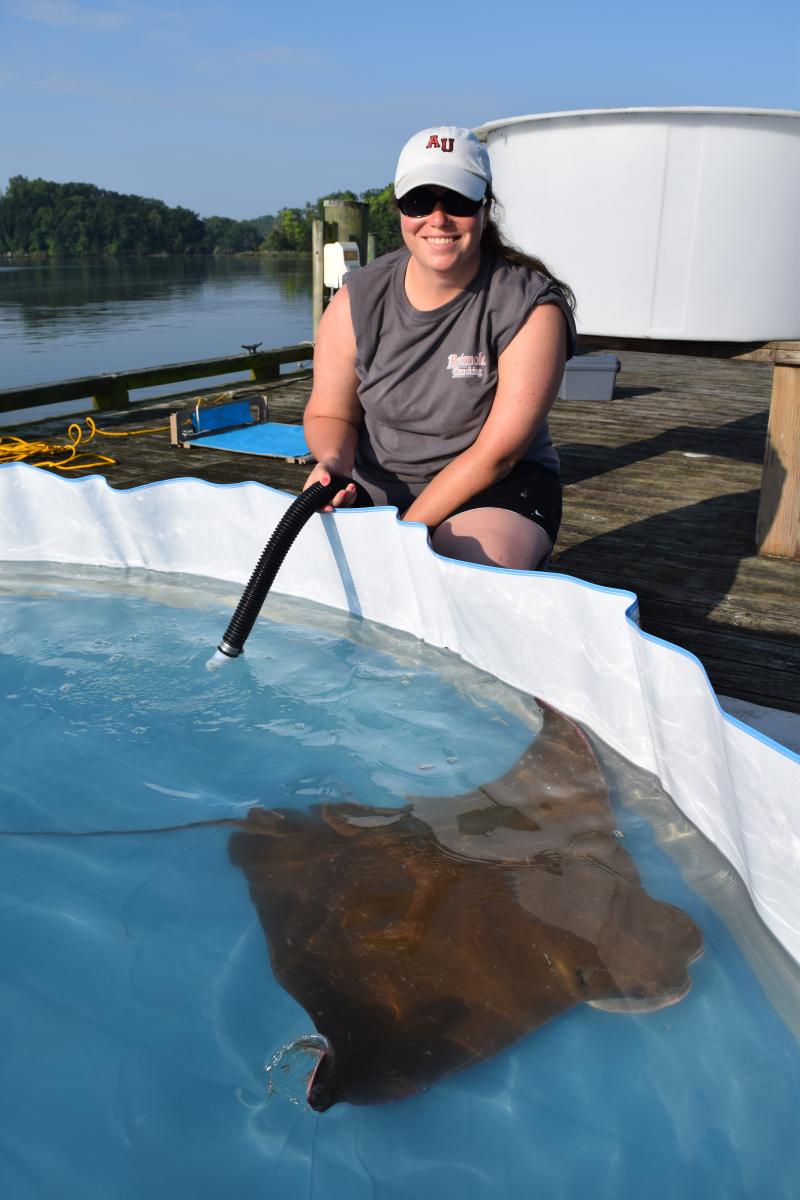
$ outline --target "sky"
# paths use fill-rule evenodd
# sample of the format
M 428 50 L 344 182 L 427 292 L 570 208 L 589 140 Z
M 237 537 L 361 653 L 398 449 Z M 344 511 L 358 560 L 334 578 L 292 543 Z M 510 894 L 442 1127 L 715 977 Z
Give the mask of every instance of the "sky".
M 571 0 L 567 3 L 503 0 L 392 4 L 272 0 L 171 0 L 0 0 L 0 189 L 12 175 L 81 182 L 183 205 L 205 216 L 254 217 L 349 187 L 357 192 L 391 181 L 401 145 L 415 130 L 442 123 L 472 127 L 494 119 L 539 112 L 639 106 L 711 106 L 800 109 L 800 4 L 795 0 Z

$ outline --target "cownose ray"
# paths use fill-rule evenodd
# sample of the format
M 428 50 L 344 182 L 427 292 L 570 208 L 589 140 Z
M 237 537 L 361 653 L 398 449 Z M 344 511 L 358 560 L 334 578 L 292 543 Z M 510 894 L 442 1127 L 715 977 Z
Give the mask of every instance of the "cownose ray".
M 495 781 L 457 797 L 412 797 L 403 808 L 379 809 L 352 803 L 319 804 L 304 811 L 251 809 L 246 823 L 229 838 L 230 860 L 244 872 L 267 943 L 275 977 L 309 1014 L 320 1036 L 309 1039 L 321 1049 L 306 1092 L 310 1107 L 322 1112 L 338 1101 L 367 1104 L 402 1098 L 493 1055 L 580 1002 L 620 1012 L 650 1010 L 680 1000 L 691 987 L 687 966 L 702 953 L 702 933 L 685 912 L 646 895 L 635 866 L 616 835 L 606 782 L 585 735 L 571 720 L 539 701 L 545 715 L 542 730 L 511 770 Z

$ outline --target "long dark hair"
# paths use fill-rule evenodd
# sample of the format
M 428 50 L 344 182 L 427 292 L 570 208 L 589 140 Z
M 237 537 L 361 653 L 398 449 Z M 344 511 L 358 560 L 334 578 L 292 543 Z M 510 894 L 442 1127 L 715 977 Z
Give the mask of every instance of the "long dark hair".
M 481 240 L 481 246 L 507 262 L 533 270 L 554 283 L 563 293 L 570 308 L 574 311 L 576 307 L 575 295 L 568 284 L 556 277 L 547 265 L 539 258 L 525 252 L 506 240 L 501 232 L 499 225 L 503 212 L 503 207 L 493 193 L 490 184 L 486 190 L 486 199 L 489 206 L 489 215 L 486 220 Z

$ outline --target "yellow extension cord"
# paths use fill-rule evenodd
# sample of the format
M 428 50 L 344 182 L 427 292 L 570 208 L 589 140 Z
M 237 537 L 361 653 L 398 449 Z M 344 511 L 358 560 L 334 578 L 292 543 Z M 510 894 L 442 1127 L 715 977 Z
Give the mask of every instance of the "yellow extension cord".
M 98 429 L 93 419 L 87 416 L 84 420 L 89 431 L 87 435 L 78 422 L 72 422 L 67 429 L 67 441 L 63 443 L 40 441 L 30 441 L 14 436 L 0 436 L 0 465 L 27 461 L 37 459 L 32 465 L 63 471 L 83 470 L 116 464 L 117 460 L 94 450 L 88 453 L 80 448 L 93 440 L 96 435 L 108 437 L 133 437 L 167 430 L 169 426 L 123 432 L 115 432 Z M 58 462 L 53 458 L 41 459 L 37 456 L 65 454 Z

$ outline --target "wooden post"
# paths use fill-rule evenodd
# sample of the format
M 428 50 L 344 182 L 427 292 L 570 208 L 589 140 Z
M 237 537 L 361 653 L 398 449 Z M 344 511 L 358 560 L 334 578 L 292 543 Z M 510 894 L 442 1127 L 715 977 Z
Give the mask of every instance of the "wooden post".
M 324 221 L 315 218 L 312 223 L 312 337 L 315 342 L 324 307 L 323 262 L 324 230 Z
M 328 240 L 345 242 L 354 241 L 358 244 L 361 264 L 367 264 L 368 205 L 364 202 L 348 201 L 324 201 L 324 217 L 326 224 L 337 226 L 335 231 Z
M 367 263 L 371 263 L 376 258 L 376 241 L 374 233 L 368 233 L 367 238 Z
M 756 531 L 756 538 L 759 555 L 800 560 L 800 364 L 783 365 L 777 360 L 773 369 L 772 391 L 762 483 Z
M 366 203 L 352 201 L 324 201 L 324 221 L 312 221 L 312 315 L 313 337 L 316 341 L 317 332 L 326 301 L 323 279 L 323 257 L 325 244 L 337 241 L 354 241 L 358 244 L 360 260 L 363 266 L 368 260 L 368 243 L 367 239 L 368 207 Z
M 268 353 L 258 355 L 258 362 L 255 362 L 250 371 L 251 380 L 263 382 L 273 380 L 278 378 L 280 374 L 280 368 L 279 363 L 276 357 Z M 251 356 L 255 359 L 255 355 Z
M 128 385 L 124 379 L 112 379 L 97 388 L 93 397 L 95 409 L 102 411 L 111 411 L 129 407 L 129 396 Z

